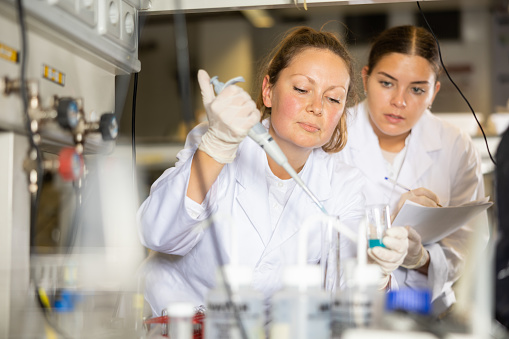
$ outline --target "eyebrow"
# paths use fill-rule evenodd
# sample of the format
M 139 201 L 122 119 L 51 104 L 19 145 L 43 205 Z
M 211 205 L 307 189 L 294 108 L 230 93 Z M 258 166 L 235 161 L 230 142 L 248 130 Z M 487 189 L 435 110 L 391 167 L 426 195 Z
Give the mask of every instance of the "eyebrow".
M 311 83 L 315 84 L 316 82 L 315 80 L 307 75 L 299 73 L 294 73 L 292 76 L 298 75 L 303 76 L 308 79 Z M 333 86 L 326 89 L 329 90 L 335 89 L 337 88 L 342 89 L 346 92 L 347 91 L 345 87 L 342 85 L 336 85 L 338 86 Z
M 390 75 L 382 71 L 381 71 L 379 72 L 378 73 L 378 74 L 383 75 L 395 81 L 399 81 L 397 79 Z M 425 81 L 416 81 L 410 83 L 414 84 L 430 84 L 429 82 L 424 80 Z

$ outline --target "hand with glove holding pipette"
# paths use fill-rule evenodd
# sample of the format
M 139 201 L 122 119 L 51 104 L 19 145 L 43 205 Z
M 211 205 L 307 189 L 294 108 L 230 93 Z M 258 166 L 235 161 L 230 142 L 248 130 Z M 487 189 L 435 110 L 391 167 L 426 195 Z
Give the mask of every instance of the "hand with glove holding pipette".
M 260 114 L 254 102 L 248 93 L 236 85 L 227 86 L 216 98 L 210 78 L 207 72 L 203 70 L 198 70 L 198 80 L 200 87 L 204 106 L 206 110 L 209 124 L 208 130 L 202 138 L 199 150 L 208 154 L 218 162 L 223 164 L 232 162 L 235 157 L 236 152 L 240 142 L 244 140 L 248 132 L 260 119 Z
M 364 215 L 363 177 L 360 171 L 337 160 L 330 155 L 342 149 L 346 143 L 347 108 L 356 98 L 355 88 L 350 85 L 355 77 L 353 60 L 339 39 L 333 33 L 300 27 L 290 31 L 272 53 L 264 71 L 259 74 L 261 87 L 256 102 L 233 80 L 212 77 L 202 69 L 197 74 L 208 121 L 197 126 L 189 133 L 184 150 L 179 151 L 177 164 L 163 173 L 152 186 L 150 194 L 138 211 L 141 241 L 146 247 L 169 256 L 167 261 L 158 256 L 157 264 L 151 267 L 148 289 L 165 292 L 149 294 L 148 300 L 154 311 L 166 306 L 171 299 L 189 299 L 197 305 L 204 304 L 206 294 L 215 284 L 216 268 L 231 260 L 231 239 L 241 251 L 238 256 L 239 264 L 250 266 L 253 273 L 253 287 L 268 297 L 280 288 L 282 267 L 297 263 L 298 236 L 304 220 L 313 214 L 323 215 L 325 210 L 353 230 Z M 323 255 L 321 229 L 308 231 L 306 263 L 319 264 Z M 341 237 L 341 258 L 354 257 L 357 249 Z M 204 226 L 212 216 L 229 216 L 208 228 Z M 273 152 L 276 143 L 284 158 Z M 232 233 L 229 225 L 236 227 Z
M 197 202 L 201 203 L 225 164 L 233 162 L 239 145 L 245 138 L 249 131 L 260 119 L 260 113 L 250 95 L 241 88 L 235 85 L 227 86 L 216 98 L 209 74 L 203 70 L 198 70 L 198 80 L 209 125 L 207 131 L 202 137 L 191 166 L 191 176 L 186 195 Z

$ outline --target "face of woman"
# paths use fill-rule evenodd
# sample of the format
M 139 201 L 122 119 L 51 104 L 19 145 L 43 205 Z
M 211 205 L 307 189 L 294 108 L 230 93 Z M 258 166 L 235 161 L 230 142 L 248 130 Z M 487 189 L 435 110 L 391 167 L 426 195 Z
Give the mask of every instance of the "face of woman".
M 440 87 L 440 83 L 436 80 L 436 76 L 427 60 L 422 57 L 396 53 L 391 53 L 381 58 L 369 75 L 367 67 L 362 70 L 364 86 L 367 96 L 367 101 L 371 123 L 375 132 L 380 137 L 393 137 L 402 136 L 406 137 L 427 108 L 431 105 Z
M 270 133 L 280 147 L 286 149 L 293 148 L 310 150 L 322 146 L 329 141 L 344 111 L 348 88 L 350 83 L 350 77 L 345 63 L 342 58 L 327 50 L 312 48 L 307 48 L 294 57 L 287 68 L 282 70 L 276 84 L 268 84 L 268 76 L 264 79 L 263 88 L 263 99 L 266 107 L 271 107 L 271 122 Z

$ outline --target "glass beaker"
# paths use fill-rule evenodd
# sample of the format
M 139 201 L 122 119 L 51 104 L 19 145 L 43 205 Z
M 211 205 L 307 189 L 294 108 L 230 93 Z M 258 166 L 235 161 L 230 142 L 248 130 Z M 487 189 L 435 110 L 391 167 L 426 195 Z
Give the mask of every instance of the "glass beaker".
M 382 241 L 384 235 L 386 230 L 391 227 L 390 215 L 389 206 L 382 204 L 376 204 L 372 205 L 366 205 L 367 228 L 366 226 L 368 244 L 370 248 L 377 246 L 385 247 Z

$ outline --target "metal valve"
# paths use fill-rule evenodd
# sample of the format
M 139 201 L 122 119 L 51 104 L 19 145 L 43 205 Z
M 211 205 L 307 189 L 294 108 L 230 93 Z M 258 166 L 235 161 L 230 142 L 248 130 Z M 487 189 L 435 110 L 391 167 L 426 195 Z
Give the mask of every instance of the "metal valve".
M 39 170 L 59 173 L 63 180 L 68 181 L 74 181 L 80 179 L 84 172 L 84 157 L 74 148 L 68 147 L 63 149 L 59 152 L 58 159 L 44 159 L 41 163 L 42 168 L 38 169 L 39 163 L 38 165 L 37 155 L 34 148 L 29 152 L 23 163 L 23 167 L 29 178 L 29 191 L 32 193 L 36 193 L 39 188 L 38 186 L 39 176 L 40 175 Z
M 79 119 L 79 108 L 78 104 L 76 100 L 72 98 L 60 98 L 56 104 L 57 108 L 57 121 L 61 127 L 68 129 L 74 129 L 78 125 Z
M 99 129 L 101 133 L 103 140 L 107 141 L 111 140 L 115 140 L 118 135 L 118 123 L 114 113 L 106 113 L 101 116 L 99 124 Z
M 86 134 L 93 133 L 100 133 L 104 141 L 108 141 L 115 140 L 118 134 L 118 125 L 117 120 L 114 113 L 104 113 L 101 117 L 99 121 L 89 122 L 86 121 L 81 117 L 76 128 L 73 130 L 74 140 L 79 151 L 83 149 L 83 146 L 85 139 Z
M 58 171 L 62 178 L 67 181 L 73 181 L 78 179 L 82 176 L 84 167 L 84 160 L 82 154 L 80 154 L 73 148 L 64 148 L 60 151 L 58 160 L 59 162 Z

